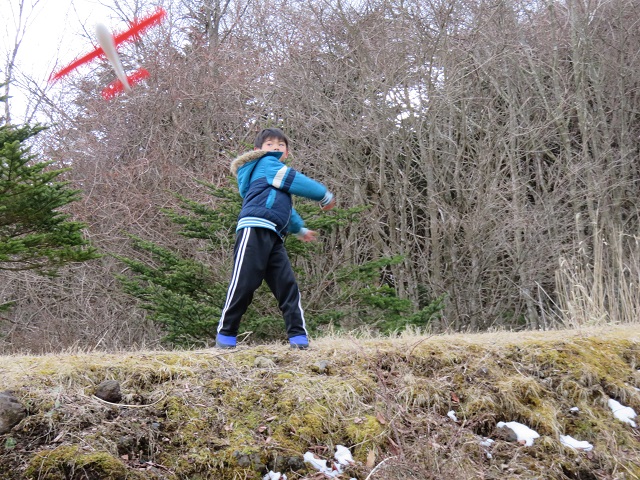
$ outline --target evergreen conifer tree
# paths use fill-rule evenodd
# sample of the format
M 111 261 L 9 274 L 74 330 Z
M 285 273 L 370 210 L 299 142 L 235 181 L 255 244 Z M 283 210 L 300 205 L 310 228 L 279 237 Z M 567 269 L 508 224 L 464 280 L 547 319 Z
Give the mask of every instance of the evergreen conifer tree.
M 78 198 L 79 191 L 68 188 L 68 182 L 60 181 L 60 176 L 69 169 L 56 169 L 51 167 L 53 162 L 37 161 L 26 142 L 46 128 L 39 125 L 12 126 L 0 118 L 0 270 L 11 271 L 32 270 L 45 275 L 54 275 L 60 267 L 73 262 L 81 262 L 98 257 L 96 249 L 90 246 L 83 234 L 85 224 L 72 220 L 61 209 Z

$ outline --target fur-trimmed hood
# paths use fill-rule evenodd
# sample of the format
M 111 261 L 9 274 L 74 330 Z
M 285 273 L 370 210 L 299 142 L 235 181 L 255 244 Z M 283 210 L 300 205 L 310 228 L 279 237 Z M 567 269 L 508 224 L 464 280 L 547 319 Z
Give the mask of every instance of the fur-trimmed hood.
M 255 160 L 257 160 L 263 157 L 270 152 L 263 150 L 252 150 L 241 155 L 231 162 L 230 169 L 232 174 L 237 178 L 238 171 L 242 166 Z M 279 152 L 273 152 L 275 156 L 280 157 L 281 153 L 278 155 Z

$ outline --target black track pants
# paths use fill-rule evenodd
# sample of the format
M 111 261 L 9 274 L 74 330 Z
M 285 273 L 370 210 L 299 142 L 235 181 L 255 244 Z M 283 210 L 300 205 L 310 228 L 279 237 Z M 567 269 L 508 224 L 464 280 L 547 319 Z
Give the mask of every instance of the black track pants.
M 251 227 L 240 230 L 237 234 L 234 252 L 234 266 L 225 304 L 223 308 L 217 332 L 227 336 L 236 336 L 238 331 L 241 318 L 252 301 L 254 292 L 261 284 L 264 279 L 279 303 L 279 307 L 284 317 L 288 338 L 307 334 L 303 312 L 300 302 L 300 293 L 283 241 L 278 234 L 268 229 Z

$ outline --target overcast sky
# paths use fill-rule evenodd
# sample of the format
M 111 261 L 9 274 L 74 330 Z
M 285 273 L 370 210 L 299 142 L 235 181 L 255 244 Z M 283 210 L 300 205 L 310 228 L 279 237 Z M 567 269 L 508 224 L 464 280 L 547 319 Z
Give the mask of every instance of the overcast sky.
M 5 68 L 7 55 L 13 48 L 19 17 L 19 6 L 24 3 L 23 20 L 26 28 L 16 61 L 17 67 L 16 77 L 19 81 L 24 75 L 36 81 L 41 87 L 45 86 L 51 72 L 67 65 L 77 57 L 90 51 L 94 46 L 86 37 L 86 31 L 93 37 L 96 23 L 103 23 L 111 30 L 118 33 L 127 26 L 117 19 L 111 7 L 115 0 L 0 0 L 0 60 L 1 80 L 5 77 Z M 14 123 L 18 123 L 24 118 L 28 102 L 17 85 L 13 85 L 11 93 L 12 97 L 11 109 Z

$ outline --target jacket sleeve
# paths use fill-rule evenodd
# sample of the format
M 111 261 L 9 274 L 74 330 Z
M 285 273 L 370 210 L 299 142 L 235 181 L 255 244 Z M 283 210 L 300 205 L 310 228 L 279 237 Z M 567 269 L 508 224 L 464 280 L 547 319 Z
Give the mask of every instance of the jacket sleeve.
M 267 157 L 264 167 L 267 182 L 276 188 L 294 195 L 301 196 L 312 200 L 319 201 L 323 207 L 330 202 L 334 195 L 322 184 L 283 164 L 274 157 L 272 158 Z
M 304 226 L 304 221 L 294 208 L 292 208 L 291 216 L 287 230 L 290 233 L 298 235 L 303 235 L 307 230 Z

